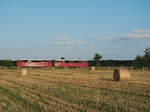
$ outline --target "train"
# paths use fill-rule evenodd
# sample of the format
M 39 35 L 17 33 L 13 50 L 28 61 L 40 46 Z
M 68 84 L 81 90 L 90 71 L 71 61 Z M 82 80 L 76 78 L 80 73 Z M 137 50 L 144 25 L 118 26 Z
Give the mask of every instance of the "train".
M 86 68 L 90 65 L 88 65 L 88 61 L 87 60 L 73 59 L 59 59 L 55 60 L 45 59 L 21 59 L 17 61 L 17 67 L 32 67 L 36 68 L 43 67 L 60 67 L 75 68 Z

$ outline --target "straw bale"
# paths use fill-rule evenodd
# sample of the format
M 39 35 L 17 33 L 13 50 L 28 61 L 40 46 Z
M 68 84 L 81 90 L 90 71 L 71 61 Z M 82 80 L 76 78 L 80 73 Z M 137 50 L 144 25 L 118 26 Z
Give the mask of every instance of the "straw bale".
M 95 67 L 91 67 L 91 70 L 94 71 L 95 69 Z
M 28 71 L 26 71 L 28 70 L 24 68 L 22 69 L 21 70 L 21 76 L 26 76 Z
M 115 81 L 126 80 L 130 80 L 130 76 L 131 76 L 130 72 L 126 69 L 115 69 L 113 74 L 113 78 Z

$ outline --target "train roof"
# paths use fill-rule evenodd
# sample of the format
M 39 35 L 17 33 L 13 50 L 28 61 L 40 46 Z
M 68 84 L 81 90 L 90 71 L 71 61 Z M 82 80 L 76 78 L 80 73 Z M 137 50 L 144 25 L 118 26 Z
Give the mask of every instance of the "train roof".
M 55 61 L 87 61 L 89 60 L 76 59 L 55 59 Z M 41 60 L 49 61 L 53 59 L 17 59 L 19 60 L 32 61 L 43 61 Z
M 87 61 L 87 60 L 75 59 L 56 59 L 56 61 Z
M 20 60 L 29 60 L 33 61 L 31 60 L 35 61 L 38 60 L 36 61 L 47 60 L 48 61 L 53 59 L 17 59 Z

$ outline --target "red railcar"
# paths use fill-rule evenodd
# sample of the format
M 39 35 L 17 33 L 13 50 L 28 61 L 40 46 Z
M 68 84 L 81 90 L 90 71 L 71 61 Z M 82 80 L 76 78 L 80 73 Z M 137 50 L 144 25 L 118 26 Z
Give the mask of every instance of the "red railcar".
M 52 67 L 53 66 L 52 61 L 53 60 L 45 59 L 21 59 L 23 60 L 18 60 L 17 62 L 17 66 L 20 67 Z
M 60 60 L 55 60 L 54 65 L 56 67 L 73 67 L 80 68 L 84 68 L 88 67 L 88 61 L 75 59 L 58 59 Z

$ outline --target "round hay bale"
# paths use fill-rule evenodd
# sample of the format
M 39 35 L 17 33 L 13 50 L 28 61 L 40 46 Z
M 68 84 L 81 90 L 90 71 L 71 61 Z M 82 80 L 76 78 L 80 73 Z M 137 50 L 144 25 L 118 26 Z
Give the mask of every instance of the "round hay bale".
M 91 67 L 91 70 L 94 71 L 95 69 L 95 67 Z
M 113 74 L 113 78 L 115 81 L 126 80 L 130 80 L 130 76 L 131 76 L 129 71 L 126 69 L 115 69 Z
M 21 76 L 26 76 L 28 71 L 26 70 L 28 69 L 23 69 L 25 68 L 21 69 Z

